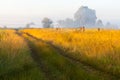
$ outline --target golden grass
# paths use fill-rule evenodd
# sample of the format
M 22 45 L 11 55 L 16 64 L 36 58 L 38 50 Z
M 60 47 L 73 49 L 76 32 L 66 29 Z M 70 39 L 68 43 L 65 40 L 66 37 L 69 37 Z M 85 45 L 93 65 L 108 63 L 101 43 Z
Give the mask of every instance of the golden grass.
M 15 33 L 17 31 L 13 30 L 1 30 L 0 33 L 0 80 L 27 80 L 25 79 L 30 80 L 34 79 L 33 80 L 35 79 L 44 80 L 43 77 L 42 71 L 41 73 L 40 70 L 36 64 L 33 60 L 30 54 L 31 53 L 27 44 L 23 38 L 19 36 Z
M 120 36 L 120 31 L 118 30 L 103 30 L 99 32 L 98 31 L 94 29 L 92 30 L 88 29 L 84 32 L 78 31 L 80 30 L 72 29 L 64 29 L 60 30 L 52 29 L 26 29 L 21 31 L 26 32 L 38 38 L 43 39 L 43 40 L 52 42 L 54 45 L 58 46 L 63 49 L 67 51 L 69 53 L 65 53 L 67 54 L 78 60 L 78 58 L 81 62 L 81 60 L 88 64 L 92 65 L 94 67 L 99 69 L 110 73 L 119 76 L 120 74 Z
M 111 78 L 113 77 L 108 76 L 105 74 L 101 75 L 100 72 L 96 71 L 93 70 L 91 73 L 90 69 L 91 70 L 90 68 L 85 69 L 87 68 L 81 64 L 79 64 L 73 61 L 62 55 L 54 48 L 49 44 L 46 43 L 40 40 L 36 40 L 36 39 L 26 34 L 23 34 L 23 36 L 27 38 L 32 50 L 33 52 L 34 50 L 34 55 L 36 56 L 37 62 L 41 63 L 44 69 L 42 69 L 46 71 L 44 72 L 48 75 L 46 77 L 50 79 L 48 80 L 112 80 Z M 117 78 L 112 78 L 115 79 Z

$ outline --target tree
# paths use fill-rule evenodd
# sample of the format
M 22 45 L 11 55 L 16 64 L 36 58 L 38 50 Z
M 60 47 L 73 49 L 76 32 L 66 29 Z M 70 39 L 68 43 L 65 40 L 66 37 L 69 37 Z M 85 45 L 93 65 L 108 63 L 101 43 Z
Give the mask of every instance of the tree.
M 6 26 L 2 27 L 5 29 L 8 27 Z
M 33 22 L 26 24 L 26 28 L 30 28 L 31 25 L 35 25 L 35 23 Z
M 44 29 L 45 28 L 50 28 L 52 23 L 53 23 L 52 20 L 51 20 L 48 18 L 44 18 L 42 21 Z
M 111 26 L 111 24 L 112 23 L 108 22 L 106 24 L 107 27 Z
M 63 20 L 59 20 L 58 23 L 60 26 L 61 27 L 67 27 L 65 25 L 65 21 Z
M 96 11 L 87 7 L 88 6 L 82 6 L 82 8 L 81 6 L 75 14 L 74 13 L 75 22 L 78 27 L 81 26 L 94 26 L 96 22 L 97 17 L 96 16 Z
M 96 22 L 96 26 L 102 27 L 103 25 L 102 19 L 101 21 L 100 19 Z
M 73 27 L 74 27 L 74 20 L 69 18 L 66 18 L 66 20 L 59 20 L 58 23 L 60 26 L 65 27 L 70 27 L 68 28 Z

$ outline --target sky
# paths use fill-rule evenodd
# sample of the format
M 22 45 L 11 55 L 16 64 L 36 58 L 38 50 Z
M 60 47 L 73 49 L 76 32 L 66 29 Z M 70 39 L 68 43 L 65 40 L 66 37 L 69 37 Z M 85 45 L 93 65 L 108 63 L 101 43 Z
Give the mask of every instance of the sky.
M 56 21 L 60 19 L 64 19 L 70 17 L 68 18 L 72 18 L 74 17 L 74 13 L 82 6 L 87 6 L 92 9 L 95 9 L 98 19 L 102 19 L 105 22 L 109 21 L 110 22 L 114 24 L 116 24 L 120 25 L 120 0 L 0 0 L 0 24 L 1 26 L 6 25 L 11 26 L 15 26 L 19 24 L 19 27 L 24 25 L 30 22 L 34 22 L 39 26 L 41 26 L 41 21 L 44 17 L 48 17 L 52 19 L 54 21 Z

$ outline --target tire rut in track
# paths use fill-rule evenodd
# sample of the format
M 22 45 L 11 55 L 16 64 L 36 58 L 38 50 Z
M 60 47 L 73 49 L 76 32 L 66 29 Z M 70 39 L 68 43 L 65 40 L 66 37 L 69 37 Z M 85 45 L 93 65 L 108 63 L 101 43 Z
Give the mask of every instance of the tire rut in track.
M 100 69 L 94 67 L 86 63 L 79 60 L 77 60 L 69 55 L 65 54 L 66 52 L 60 48 L 51 43 L 52 42 L 42 40 L 42 39 L 37 38 L 34 36 L 28 33 L 23 33 L 26 34 L 32 38 L 38 40 L 36 41 L 40 41 L 49 45 L 54 48 L 57 52 L 59 54 L 63 56 L 73 63 L 76 63 L 82 65 L 83 68 L 90 73 L 90 72 L 94 72 L 96 74 L 106 77 L 110 78 L 110 80 L 120 80 L 120 77 L 112 74 L 110 73 L 105 72 L 100 70 Z
M 50 72 L 43 66 L 46 66 L 42 64 L 44 63 L 40 62 L 40 59 L 36 53 L 37 53 L 33 48 L 31 44 L 30 45 L 30 41 L 26 38 L 22 36 L 22 33 L 16 32 L 16 34 L 17 34 L 23 38 L 26 42 L 31 52 L 31 56 L 33 59 L 37 64 L 37 67 L 38 65 L 41 71 L 42 71 L 45 76 L 45 80 L 52 80 L 51 76 L 48 74 Z

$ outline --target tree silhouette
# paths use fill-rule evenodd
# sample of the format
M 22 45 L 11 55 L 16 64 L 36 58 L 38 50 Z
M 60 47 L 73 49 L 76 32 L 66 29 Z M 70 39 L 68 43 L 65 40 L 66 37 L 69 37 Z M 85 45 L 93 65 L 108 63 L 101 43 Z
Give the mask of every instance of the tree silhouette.
M 53 23 L 52 20 L 51 20 L 48 18 L 44 18 L 42 21 L 44 29 L 45 28 L 50 28 L 52 23 Z

